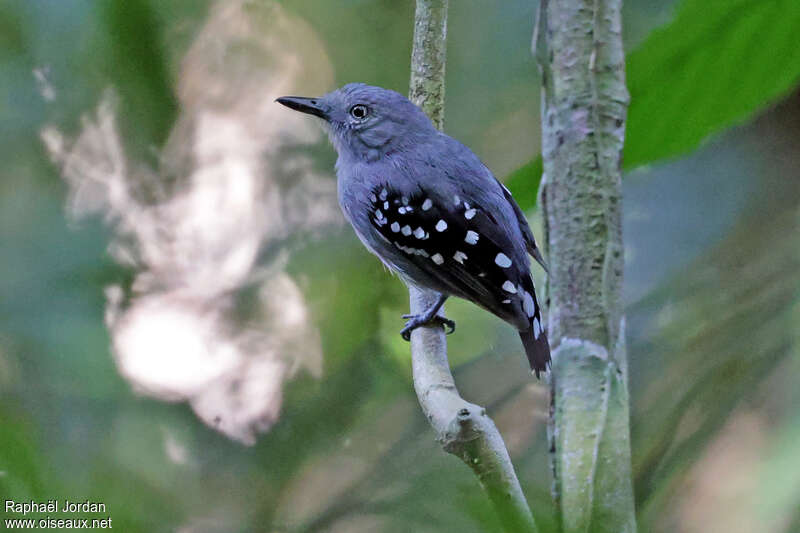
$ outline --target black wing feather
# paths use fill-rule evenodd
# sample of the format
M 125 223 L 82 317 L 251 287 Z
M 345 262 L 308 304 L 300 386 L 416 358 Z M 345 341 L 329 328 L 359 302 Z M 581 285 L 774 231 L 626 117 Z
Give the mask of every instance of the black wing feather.
M 428 288 L 470 300 L 512 324 L 519 330 L 532 368 L 537 375 L 546 368 L 550 358 L 548 345 L 527 259 L 520 261 L 520 254 L 516 253 L 497 217 L 478 203 L 466 201 L 455 194 L 450 197 L 438 195 L 419 187 L 414 193 L 405 195 L 394 189 L 388 183 L 376 186 L 369 195 L 372 226 L 387 244 L 395 248 L 430 280 Z
M 468 299 L 523 329 L 527 326 L 528 320 L 523 310 L 520 297 L 516 297 L 518 290 L 532 291 L 533 287 L 526 282 L 530 279 L 527 265 L 500 266 L 495 259 L 505 250 L 506 258 L 512 255 L 494 216 L 479 205 L 453 198 L 442 198 L 420 188 L 411 195 L 402 195 L 387 185 L 379 185 L 373 190 L 372 223 L 377 232 L 392 246 L 398 249 L 417 267 L 439 283 L 444 292 Z

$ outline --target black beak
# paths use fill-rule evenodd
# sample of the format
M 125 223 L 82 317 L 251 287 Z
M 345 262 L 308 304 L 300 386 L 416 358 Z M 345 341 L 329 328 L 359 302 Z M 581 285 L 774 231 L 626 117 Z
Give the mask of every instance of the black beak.
M 292 97 L 288 96 L 286 97 L 281 97 L 276 99 L 276 102 L 297 111 L 313 115 L 326 119 L 328 116 L 325 108 L 319 98 Z

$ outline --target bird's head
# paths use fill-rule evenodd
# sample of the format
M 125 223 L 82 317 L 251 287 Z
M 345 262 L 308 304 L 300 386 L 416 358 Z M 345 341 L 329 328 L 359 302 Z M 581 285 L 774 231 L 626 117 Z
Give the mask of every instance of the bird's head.
M 436 134 L 436 130 L 424 112 L 402 95 L 392 90 L 358 83 L 352 83 L 320 97 L 280 97 L 276 101 L 294 110 L 321 117 L 327 124 L 330 138 L 340 157 L 369 160 L 374 160 L 396 151 L 401 151 L 416 143 L 425 142 L 425 136 Z

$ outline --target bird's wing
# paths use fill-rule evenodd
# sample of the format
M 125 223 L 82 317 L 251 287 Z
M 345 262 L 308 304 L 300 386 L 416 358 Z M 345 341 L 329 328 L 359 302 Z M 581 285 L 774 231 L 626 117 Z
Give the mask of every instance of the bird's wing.
M 539 316 L 527 258 L 520 244 L 515 246 L 501 217 L 491 209 L 474 200 L 470 202 L 449 188 L 443 193 L 443 186 L 431 191 L 423 185 L 417 185 L 412 192 L 398 190 L 387 182 L 375 185 L 368 195 L 372 229 L 384 240 L 386 245 L 393 247 L 430 279 L 435 280 L 434 285 L 447 292 L 470 300 L 523 330 L 529 328 L 534 315 Z
M 513 198 L 508 188 L 497 180 L 496 181 L 502 190 L 506 200 L 514 210 L 519 226 L 525 240 L 526 248 L 529 254 L 541 265 L 545 272 L 549 272 L 548 267 L 537 245 L 533 234 L 522 210 Z

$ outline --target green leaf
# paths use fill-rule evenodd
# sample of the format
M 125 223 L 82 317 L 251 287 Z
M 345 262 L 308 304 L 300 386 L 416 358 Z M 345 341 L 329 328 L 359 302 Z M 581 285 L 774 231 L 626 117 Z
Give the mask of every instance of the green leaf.
M 694 149 L 708 136 L 722 129 L 750 118 L 755 112 L 786 94 L 800 79 L 800 50 L 797 46 L 797 30 L 800 26 L 800 3 L 794 0 L 685 0 L 672 23 L 652 33 L 640 47 L 627 57 L 628 83 L 632 97 L 627 128 L 628 134 L 625 150 L 625 168 L 631 168 L 665 158 L 677 156 Z
M 537 193 L 543 170 L 543 162 L 541 156 L 537 157 L 512 173 L 507 179 L 505 184 L 511 192 L 514 198 L 523 209 L 528 209 L 535 205 L 537 201 Z
M 679 156 L 697 148 L 703 140 L 727 127 L 746 121 L 759 110 L 781 98 L 800 82 L 800 51 L 795 34 L 800 26 L 800 3 L 795 0 L 684 0 L 671 23 L 653 32 L 627 59 L 627 76 L 631 99 L 627 127 L 624 166 L 627 170 L 662 159 Z M 541 168 L 541 155 L 509 176 L 507 184 L 524 210 L 535 204 Z

